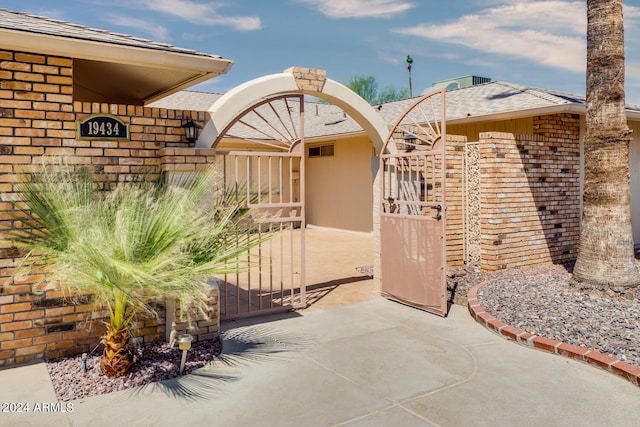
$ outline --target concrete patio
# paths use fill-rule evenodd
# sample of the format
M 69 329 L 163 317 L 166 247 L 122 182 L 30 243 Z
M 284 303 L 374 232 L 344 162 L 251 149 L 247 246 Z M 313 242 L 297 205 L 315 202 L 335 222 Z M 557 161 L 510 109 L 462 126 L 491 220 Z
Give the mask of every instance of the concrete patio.
M 477 324 L 463 307 L 454 305 L 448 318 L 441 318 L 380 298 L 338 307 L 225 324 L 225 364 L 219 362 L 195 374 L 179 379 L 71 402 L 73 412 L 0 413 L 0 426 L 43 425 L 110 426 L 114 423 L 133 426 L 223 426 L 320 426 L 343 425 L 462 426 L 466 425 L 571 426 L 579 425 L 610 426 L 637 426 L 640 409 L 640 388 L 588 365 L 523 347 L 498 337 Z M 44 363 L 0 371 L 0 402 L 27 403 L 57 402 Z

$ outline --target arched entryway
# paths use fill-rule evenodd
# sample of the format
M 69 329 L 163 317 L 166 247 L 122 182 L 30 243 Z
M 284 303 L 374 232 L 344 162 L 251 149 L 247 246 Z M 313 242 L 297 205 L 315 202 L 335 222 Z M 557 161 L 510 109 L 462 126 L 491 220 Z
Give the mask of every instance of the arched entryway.
M 271 277 L 264 285 L 261 273 L 244 281 L 260 282 L 257 288 L 237 285 L 236 295 L 226 296 L 223 290 L 221 306 L 223 319 L 248 314 L 257 314 L 303 306 L 305 302 L 305 185 L 304 94 L 328 100 L 339 107 L 362 127 L 371 141 L 375 159 L 383 153 L 394 154 L 400 149 L 407 149 L 403 138 L 394 134 L 402 127 L 399 121 L 391 132 L 379 114 L 364 100 L 345 86 L 326 78 L 325 71 L 302 68 L 292 68 L 284 72 L 256 79 L 235 88 L 217 100 L 209 109 L 210 117 L 199 138 L 196 147 L 220 149 L 220 141 L 236 140 L 240 149 L 223 151 L 225 177 L 233 171 L 232 181 L 244 180 L 249 189 L 243 196 L 245 205 L 259 208 L 268 213 L 270 228 L 276 224 L 289 232 L 288 243 L 279 245 L 275 250 L 280 265 L 269 266 Z M 373 267 L 375 287 L 380 290 L 381 271 L 380 242 L 381 195 L 382 185 L 375 160 L 372 175 L 373 203 L 371 213 L 373 228 Z M 239 307 L 229 309 L 230 316 L 224 314 L 231 297 L 239 297 L 230 304 Z M 410 108 L 418 110 L 427 118 L 417 102 Z M 255 188 L 255 200 L 250 201 L 251 188 Z M 401 117 L 417 120 L 407 112 Z M 240 301 L 239 294 L 244 294 L 245 298 Z M 266 182 L 268 189 L 262 190 Z

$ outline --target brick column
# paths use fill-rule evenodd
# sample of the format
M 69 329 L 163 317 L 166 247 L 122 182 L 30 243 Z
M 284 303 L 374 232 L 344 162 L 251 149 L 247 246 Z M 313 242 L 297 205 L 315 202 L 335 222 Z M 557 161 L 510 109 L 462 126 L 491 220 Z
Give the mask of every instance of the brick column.
M 494 132 L 480 134 L 480 173 L 481 197 L 482 269 L 495 270 L 507 268 L 521 268 L 569 261 L 576 257 L 579 232 L 579 205 L 580 201 L 579 182 L 579 149 L 578 134 L 565 134 L 561 120 L 556 123 L 564 138 L 548 138 L 532 135 L 516 135 Z

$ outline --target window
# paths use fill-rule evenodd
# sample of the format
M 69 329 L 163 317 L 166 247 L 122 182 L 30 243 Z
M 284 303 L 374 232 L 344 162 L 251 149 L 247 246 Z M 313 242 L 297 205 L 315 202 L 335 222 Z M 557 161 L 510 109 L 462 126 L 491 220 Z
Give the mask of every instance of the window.
M 326 145 L 316 146 L 308 148 L 308 157 L 327 157 L 334 156 L 334 144 L 328 144 Z

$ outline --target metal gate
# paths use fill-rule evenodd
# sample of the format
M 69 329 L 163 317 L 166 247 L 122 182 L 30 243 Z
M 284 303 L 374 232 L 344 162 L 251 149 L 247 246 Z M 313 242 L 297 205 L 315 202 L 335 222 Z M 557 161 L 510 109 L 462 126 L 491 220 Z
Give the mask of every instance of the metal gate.
M 259 245 L 246 254 L 246 259 L 253 267 L 247 271 L 217 277 L 220 293 L 220 316 L 222 320 L 267 314 L 306 306 L 305 283 L 305 247 L 304 168 L 304 100 L 302 95 L 282 95 L 266 99 L 252 106 L 236 117 L 219 135 L 214 144 L 222 185 L 228 193 L 228 203 L 252 210 L 251 219 L 260 222 L 261 231 L 276 231 L 275 237 Z
M 445 143 L 446 135 L 445 112 L 445 89 L 440 89 L 417 99 L 397 121 L 391 131 L 380 156 L 381 186 L 381 284 L 383 296 L 444 317 L 447 313 L 446 286 L 446 252 Z

